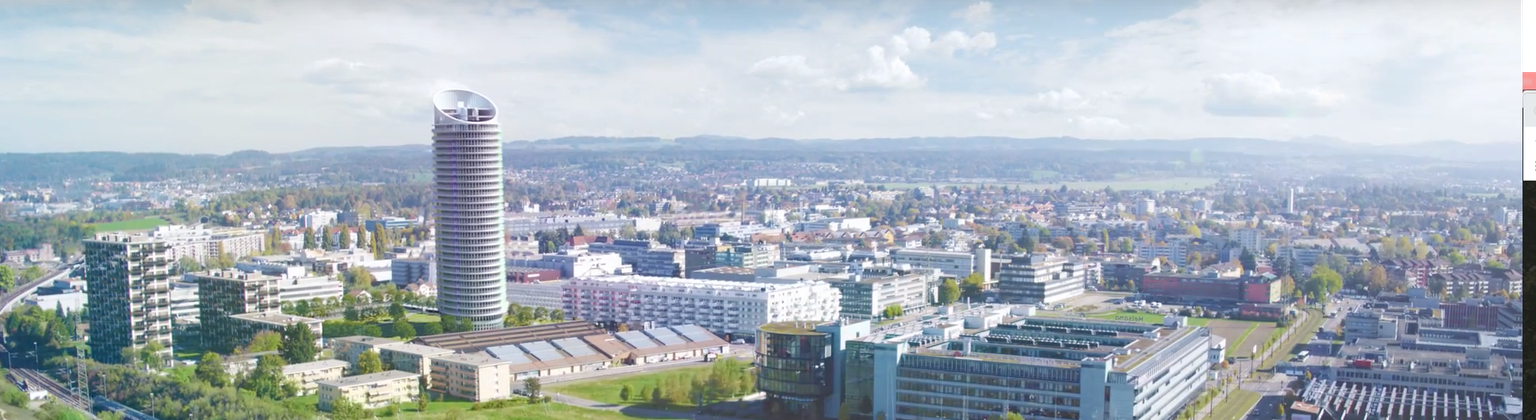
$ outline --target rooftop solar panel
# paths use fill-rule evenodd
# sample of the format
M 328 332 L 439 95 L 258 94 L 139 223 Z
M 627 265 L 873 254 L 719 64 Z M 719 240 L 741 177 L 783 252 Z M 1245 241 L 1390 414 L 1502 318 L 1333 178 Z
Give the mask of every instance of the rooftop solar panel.
M 630 331 L 626 332 L 621 332 L 614 334 L 627 344 L 638 349 L 657 347 L 656 343 L 639 331 Z
M 497 359 L 509 361 L 515 364 L 524 364 L 532 362 L 523 352 L 514 345 L 507 345 L 505 346 L 499 346 L 486 349 L 488 354 Z
M 711 340 L 715 337 L 703 328 L 695 325 L 683 325 L 685 326 L 672 327 L 672 328 L 690 341 L 695 342 L 699 342 Z
M 667 346 L 685 344 L 685 340 L 669 331 L 664 334 L 651 334 L 654 339 L 662 344 Z M 655 330 L 647 330 L 648 333 Z

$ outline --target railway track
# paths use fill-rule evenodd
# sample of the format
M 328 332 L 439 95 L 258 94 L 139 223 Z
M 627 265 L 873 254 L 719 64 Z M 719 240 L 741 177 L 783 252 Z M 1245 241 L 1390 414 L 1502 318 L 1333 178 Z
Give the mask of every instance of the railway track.
M 93 413 L 92 409 L 93 403 L 89 400 L 75 394 L 42 373 L 33 369 L 18 368 L 9 370 L 10 380 L 27 391 L 40 390 L 46 391 L 61 402 L 65 403 L 86 413 Z

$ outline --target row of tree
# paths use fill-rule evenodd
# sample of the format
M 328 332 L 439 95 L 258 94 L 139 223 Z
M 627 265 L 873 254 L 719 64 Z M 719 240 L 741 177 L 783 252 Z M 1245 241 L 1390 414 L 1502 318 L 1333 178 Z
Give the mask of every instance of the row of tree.
M 637 389 L 628 384 L 622 385 L 618 392 L 619 398 L 624 401 L 648 402 L 657 406 L 670 407 L 694 404 L 701 407 L 755 392 L 755 375 L 746 363 L 738 359 L 723 357 L 715 360 L 707 374 L 690 377 L 682 374 L 661 378 L 654 386 L 647 385 Z

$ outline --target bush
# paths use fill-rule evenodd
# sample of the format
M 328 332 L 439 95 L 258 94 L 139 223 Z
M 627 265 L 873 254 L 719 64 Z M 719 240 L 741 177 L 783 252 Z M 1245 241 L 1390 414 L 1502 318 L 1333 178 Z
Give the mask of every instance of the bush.
M 517 400 L 507 399 L 498 399 L 489 401 L 476 403 L 471 406 L 471 411 L 480 410 L 491 410 L 511 407 L 517 405 Z

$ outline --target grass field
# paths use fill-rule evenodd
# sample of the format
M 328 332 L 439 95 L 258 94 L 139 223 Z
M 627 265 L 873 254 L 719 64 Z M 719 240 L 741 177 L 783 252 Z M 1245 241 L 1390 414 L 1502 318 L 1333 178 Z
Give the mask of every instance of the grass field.
M 1203 326 L 1211 328 L 1214 334 L 1226 339 L 1228 344 L 1228 356 L 1250 356 L 1253 344 L 1261 344 L 1274 334 L 1279 334 L 1273 323 L 1222 319 L 1196 318 L 1189 318 L 1188 323 L 1192 326 Z M 1097 314 L 1089 314 L 1090 318 L 1157 324 L 1161 324 L 1164 320 L 1165 316 L 1161 314 L 1138 312 L 1115 311 Z
M 1101 190 L 1107 187 L 1119 190 L 1185 191 L 1208 187 L 1216 183 L 1218 179 L 1210 178 L 1170 178 L 1158 180 L 1127 180 L 1053 183 L 1040 182 L 1036 183 L 1008 182 L 986 183 L 990 186 L 1008 186 L 1012 188 L 1020 188 L 1028 190 L 1056 189 L 1065 184 L 1069 189 L 1082 190 Z M 907 189 L 934 186 L 944 187 L 953 186 L 976 186 L 982 184 L 972 183 L 881 183 L 869 185 L 883 185 L 890 189 Z
M 96 224 L 94 226 L 98 232 L 128 231 L 147 230 L 160 226 L 168 225 L 170 222 L 158 217 L 147 217 L 142 219 Z
M 462 401 L 430 402 L 426 411 L 418 413 L 416 403 L 402 404 L 400 418 L 410 420 L 420 419 L 425 420 L 435 420 L 453 417 L 463 420 L 489 420 L 516 419 L 539 420 L 625 420 L 642 418 L 625 415 L 618 412 L 575 407 L 557 403 L 532 405 L 524 404 L 504 408 L 483 410 L 472 410 L 473 403 Z M 303 405 L 314 406 L 318 404 L 318 396 L 314 394 L 290 399 Z M 391 418 L 386 410 L 372 410 L 380 419 Z
M 1223 402 L 1215 407 L 1210 416 L 1205 417 L 1210 420 L 1240 420 L 1258 402 L 1260 398 L 1259 394 L 1251 391 L 1241 390 L 1233 390 Z
M 544 393 L 560 393 L 584 399 L 605 403 L 619 405 L 636 405 L 645 401 L 624 401 L 619 398 L 620 391 L 625 384 L 629 384 L 636 393 L 641 393 L 644 388 L 654 387 L 663 379 L 680 375 L 691 377 L 702 377 L 709 373 L 711 365 L 705 364 L 700 366 L 674 369 L 657 372 L 633 374 L 554 384 L 545 387 Z
M 1116 320 L 1154 324 L 1160 324 L 1165 320 L 1165 315 L 1152 313 L 1117 311 L 1104 313 L 1087 315 L 1091 318 L 1111 320 Z M 1188 318 L 1188 324 L 1192 326 L 1208 326 L 1211 322 L 1216 320 L 1205 318 L 1194 318 Z
M 1300 343 L 1310 339 L 1311 334 L 1306 334 L 1307 331 L 1314 331 L 1326 321 L 1323 312 L 1316 308 L 1308 308 L 1304 310 L 1307 314 L 1307 318 L 1301 325 L 1296 327 L 1297 334 L 1292 334 L 1286 342 L 1277 344 L 1280 348 L 1279 352 L 1272 357 L 1263 361 L 1260 365 L 1260 369 L 1270 369 L 1277 363 L 1282 360 L 1288 359 L 1290 350 Z
M 1255 342 L 1249 341 L 1254 332 L 1260 328 L 1260 323 L 1243 321 L 1243 325 L 1236 326 L 1224 332 L 1219 332 L 1216 334 L 1227 339 L 1228 346 L 1227 355 L 1237 357 L 1251 357 L 1252 353 L 1253 345 L 1262 343 L 1264 339 L 1256 337 L 1259 341 Z M 1235 330 L 1240 331 L 1235 334 L 1231 332 Z M 1268 328 L 1273 329 L 1272 324 Z

